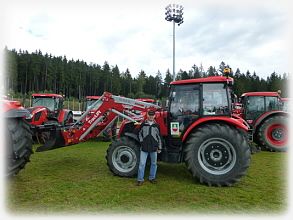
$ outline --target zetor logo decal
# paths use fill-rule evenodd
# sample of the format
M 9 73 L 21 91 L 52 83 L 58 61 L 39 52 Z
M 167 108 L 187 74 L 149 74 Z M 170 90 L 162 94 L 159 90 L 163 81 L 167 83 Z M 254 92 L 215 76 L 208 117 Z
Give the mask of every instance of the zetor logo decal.
M 179 131 L 179 122 L 171 122 L 171 127 L 170 125 L 171 129 L 171 135 L 179 135 L 180 134 Z
M 88 122 L 90 124 L 91 124 L 98 118 L 101 113 L 100 111 L 97 111 L 93 116 Z

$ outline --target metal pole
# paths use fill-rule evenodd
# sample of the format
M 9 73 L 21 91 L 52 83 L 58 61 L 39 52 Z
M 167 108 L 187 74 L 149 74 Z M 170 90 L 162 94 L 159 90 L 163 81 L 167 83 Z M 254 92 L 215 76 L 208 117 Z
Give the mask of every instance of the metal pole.
M 183 7 L 180 5 L 174 4 L 170 4 L 164 9 L 166 9 L 165 16 L 166 14 L 165 20 L 169 21 L 173 21 L 173 80 L 174 82 L 176 77 L 175 72 L 175 23 L 178 23 L 178 26 L 183 23 Z
M 175 22 L 173 19 L 173 81 L 175 81 Z

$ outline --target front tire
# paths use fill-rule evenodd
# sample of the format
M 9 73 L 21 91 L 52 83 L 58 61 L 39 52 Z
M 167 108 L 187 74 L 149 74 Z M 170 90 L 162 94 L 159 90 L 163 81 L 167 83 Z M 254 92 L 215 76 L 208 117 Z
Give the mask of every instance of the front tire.
M 266 119 L 264 123 L 260 126 L 258 134 L 258 143 L 262 146 L 272 151 L 283 152 L 287 151 L 288 149 L 288 128 L 287 124 L 288 118 L 284 116 L 278 115 L 279 116 L 274 116 L 267 119 Z
M 6 159 L 7 157 L 6 166 L 6 175 L 11 176 L 15 175 L 22 169 L 23 169 L 28 162 L 31 155 L 33 153 L 32 148 L 32 133 L 30 129 L 30 125 L 21 118 L 13 118 L 11 119 L 7 119 L 6 124 L 7 122 L 6 139 Z
M 239 181 L 241 177 L 245 175 L 250 163 L 250 148 L 244 135 L 237 129 L 227 125 L 214 123 L 212 124 L 204 125 L 193 131 L 186 142 L 184 153 L 185 157 L 184 158 L 188 169 L 194 177 L 198 178 L 200 182 L 212 186 L 230 186 Z
M 134 140 L 132 140 L 126 137 L 122 137 L 122 138 L 114 141 L 110 145 L 107 151 L 106 158 L 108 167 L 113 174 L 116 175 L 123 177 L 132 177 L 136 175 L 137 175 L 139 163 L 140 152 L 139 147 Z

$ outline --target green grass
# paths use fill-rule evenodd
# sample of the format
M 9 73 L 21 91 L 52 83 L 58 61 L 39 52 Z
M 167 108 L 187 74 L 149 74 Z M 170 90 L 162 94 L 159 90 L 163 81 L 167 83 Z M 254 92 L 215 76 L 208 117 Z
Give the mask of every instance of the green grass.
M 153 213 L 205 214 L 209 213 L 236 214 L 255 214 L 284 213 L 287 209 L 287 157 L 287 153 L 260 152 L 252 156 L 252 162 L 247 175 L 238 183 L 232 187 L 210 187 L 202 185 L 191 177 L 184 164 L 170 164 L 159 162 L 157 177 L 158 177 L 158 184 L 154 185 L 148 182 L 140 187 L 135 186 L 136 178 L 123 178 L 112 175 L 107 166 L 105 158 L 105 153 L 109 143 L 101 142 L 86 142 L 78 145 L 46 152 L 32 154 L 30 163 L 15 177 L 7 181 L 6 206 L 8 212 L 20 214 L 25 213 L 66 213 L 74 214 L 87 213 L 97 213 L 101 214 L 112 213 L 145 213 L 149 211 Z

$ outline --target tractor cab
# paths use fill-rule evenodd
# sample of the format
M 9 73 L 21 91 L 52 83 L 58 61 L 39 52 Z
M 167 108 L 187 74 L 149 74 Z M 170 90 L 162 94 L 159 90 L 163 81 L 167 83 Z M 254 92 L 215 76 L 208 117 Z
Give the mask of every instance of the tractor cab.
M 49 109 L 52 114 L 53 112 L 55 116 L 58 114 L 61 109 L 63 109 L 63 103 L 64 99 L 62 95 L 56 94 L 32 94 L 32 107 L 37 107 L 41 106 L 45 107 Z
M 203 117 L 216 116 L 229 116 L 231 113 L 231 98 L 229 85 L 232 85 L 233 81 L 232 78 L 228 78 L 215 76 L 216 77 L 209 77 L 204 79 L 193 79 L 176 81 L 171 83 L 171 87 L 169 99 L 169 108 L 171 125 L 171 136 L 181 136 L 189 126 L 191 124 L 196 120 Z
M 278 93 L 276 92 L 247 92 L 249 93 L 244 93 L 241 97 L 241 102 L 243 106 L 242 112 L 241 115 L 249 124 L 254 124 L 255 121 L 263 114 L 267 112 L 277 111 L 282 110 L 282 101 Z

